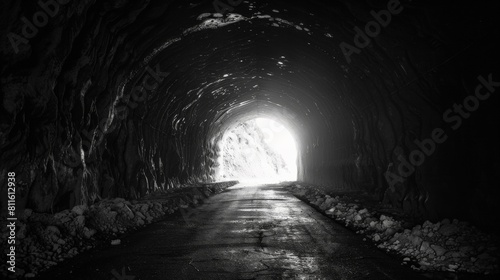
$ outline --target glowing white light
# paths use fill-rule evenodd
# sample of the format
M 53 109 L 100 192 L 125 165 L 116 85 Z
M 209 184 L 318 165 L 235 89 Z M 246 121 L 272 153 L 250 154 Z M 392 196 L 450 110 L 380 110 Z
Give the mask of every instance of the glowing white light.
M 269 183 L 277 183 L 281 181 L 293 181 L 297 180 L 297 148 L 293 137 L 289 131 L 281 124 L 277 121 L 265 118 L 257 118 L 250 121 L 261 134 L 255 139 L 247 134 L 244 129 L 238 128 L 228 130 L 224 135 L 220 145 L 222 153 L 219 163 L 218 176 L 219 180 L 236 179 L 248 186 Z
M 282 179 L 287 180 L 296 180 L 296 176 L 295 172 L 296 168 L 297 151 L 296 144 L 293 137 L 287 129 L 281 124 L 271 119 L 263 118 L 257 118 L 256 121 L 257 126 L 266 134 L 265 140 L 271 148 L 282 156 L 286 164 L 292 172 L 294 174 L 290 174 Z

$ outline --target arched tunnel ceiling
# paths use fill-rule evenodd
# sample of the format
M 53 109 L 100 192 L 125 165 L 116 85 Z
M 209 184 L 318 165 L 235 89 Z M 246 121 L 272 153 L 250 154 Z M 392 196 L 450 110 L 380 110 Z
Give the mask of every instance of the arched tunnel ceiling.
M 1 114 L 1 133 L 2 157 L 7 167 L 18 168 L 26 188 L 26 201 L 44 211 L 49 203 L 59 203 L 60 197 L 84 185 L 84 194 L 74 194 L 77 200 L 104 195 L 100 185 L 104 179 L 111 181 L 107 195 L 136 196 L 146 191 L 163 186 L 170 180 L 211 180 L 217 151 L 216 143 L 228 127 L 253 117 L 268 116 L 278 118 L 293 131 L 299 144 L 299 180 L 343 189 L 364 188 L 381 196 L 387 196 L 388 185 L 383 176 L 402 151 L 407 154 L 414 148 L 412 140 L 426 138 L 433 129 L 443 123 L 442 113 L 455 102 L 459 102 L 476 86 L 477 76 L 495 72 L 499 66 L 493 37 L 499 38 L 494 3 L 470 4 L 446 1 L 432 4 L 416 1 L 233 1 L 234 8 L 220 15 L 211 1 L 83 1 L 60 4 L 60 16 L 55 16 L 28 41 L 15 46 L 8 40 L 2 41 L 2 88 L 4 104 Z M 459 131 L 459 144 L 446 146 L 401 187 L 401 196 L 417 201 L 430 192 L 434 210 L 421 210 L 429 217 L 441 216 L 453 211 L 465 216 L 478 214 L 459 209 L 466 196 L 463 187 L 448 210 L 439 208 L 448 191 L 463 179 L 444 180 L 467 168 L 457 166 L 467 160 L 489 162 L 489 155 L 467 152 L 456 164 L 457 153 L 476 140 L 486 147 L 498 140 L 498 130 L 480 130 L 475 128 Z M 341 46 L 344 42 L 355 47 L 356 28 L 364 29 L 366 24 L 374 21 L 373 11 L 398 10 L 367 45 L 346 57 Z M 7 1 L 6 8 L 10 11 L 1 27 L 5 33 L 23 34 L 23 17 L 29 18 L 41 8 L 26 1 Z M 466 183 L 481 182 L 475 202 L 494 205 L 486 198 L 493 175 L 485 175 L 478 179 L 472 175 L 480 171 L 468 171 Z M 482 128 L 493 113 L 485 108 L 472 123 Z M 65 172 L 46 171 L 50 161 Z
M 332 110 L 332 108 L 319 108 L 327 102 L 328 94 L 334 87 L 326 77 L 329 69 L 322 69 L 320 62 L 329 59 L 328 53 L 322 53 L 322 47 L 308 54 L 314 59 L 307 59 L 307 54 L 298 53 L 287 47 L 293 45 L 305 50 L 312 44 L 304 40 L 311 35 L 288 25 L 268 30 L 274 23 L 273 17 L 251 18 L 241 17 L 230 24 L 222 25 L 214 30 L 200 29 L 210 18 L 203 18 L 200 24 L 190 29 L 198 31 L 190 32 L 181 39 L 169 39 L 168 42 L 175 42 L 166 47 L 161 47 L 162 51 L 155 51 L 155 56 L 150 55 L 151 61 L 149 65 L 158 65 L 162 71 L 174 73 L 174 77 L 166 79 L 155 93 L 162 98 L 173 98 L 184 104 L 181 109 L 182 113 L 172 120 L 172 127 L 187 115 L 191 118 L 199 112 L 207 111 L 216 117 L 222 112 L 233 112 L 236 107 L 255 100 L 267 101 L 285 108 L 290 107 L 292 111 L 305 117 L 314 114 L 322 115 L 323 111 Z M 147 120 L 156 118 L 156 112 L 173 111 L 163 107 L 149 111 L 151 117 L 145 116 Z M 213 18 L 222 21 L 231 21 L 232 13 L 220 18 Z M 272 54 L 268 47 L 273 45 L 280 45 Z M 256 106 L 245 106 L 250 112 Z M 322 77 L 314 78 L 319 73 L 323 72 Z M 175 65 L 171 65 L 168 61 L 176 61 Z M 201 123 L 205 120 L 198 120 L 193 123 Z M 231 46 L 226 45 L 231 41 Z M 172 102 L 167 102 L 170 107 Z M 283 34 L 283 28 L 287 34 Z

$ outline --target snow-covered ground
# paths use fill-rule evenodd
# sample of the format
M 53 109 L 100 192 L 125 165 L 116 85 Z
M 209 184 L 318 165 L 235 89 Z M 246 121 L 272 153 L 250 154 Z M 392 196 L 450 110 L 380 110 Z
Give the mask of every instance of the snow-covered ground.
M 433 223 L 427 220 L 422 224 L 418 224 L 410 228 L 405 228 L 409 223 L 400 217 L 396 218 L 378 213 L 375 209 L 369 209 L 361 207 L 360 202 L 347 195 L 332 197 L 316 187 L 294 184 L 288 188 L 293 194 L 315 206 L 327 215 L 353 229 L 359 234 L 365 235 L 367 240 L 373 240 L 379 248 L 401 255 L 402 263 L 409 265 L 416 270 L 462 272 L 489 274 L 499 273 L 499 262 L 498 237 L 483 232 L 466 222 L 455 219 L 446 219 Z
M 177 211 L 181 212 L 184 218 L 188 208 L 198 205 L 206 198 L 238 183 L 237 181 L 182 186 L 163 192 L 151 194 L 139 200 L 128 201 L 122 198 L 104 199 L 92 205 L 78 205 L 70 209 L 53 214 L 41 213 L 35 213 L 30 209 L 26 209 L 23 216 L 18 219 L 16 230 L 16 270 L 14 274 L 7 271 L 7 262 L 3 260 L 8 252 L 7 245 L 2 252 L 2 263 L 0 267 L 2 274 L 2 279 L 27 277 L 26 278 L 34 277 L 40 272 L 66 259 L 71 258 L 82 252 L 95 247 L 100 244 L 107 244 L 116 245 L 120 244 L 120 234 L 136 229 Z M 8 228 L 3 228 L 0 237 L 0 242 L 5 245 L 9 234 Z M 183 219 L 188 223 L 187 216 Z

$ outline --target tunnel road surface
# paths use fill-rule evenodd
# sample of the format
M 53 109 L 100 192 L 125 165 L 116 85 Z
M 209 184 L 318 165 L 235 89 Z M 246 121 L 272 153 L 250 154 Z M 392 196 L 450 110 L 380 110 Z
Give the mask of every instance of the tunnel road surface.
M 321 214 L 285 190 L 283 186 L 275 185 L 245 186 L 239 184 L 216 196 L 210 198 L 202 205 L 191 211 L 186 211 L 184 217 L 180 215 L 166 219 L 123 237 L 120 245 L 85 252 L 66 262 L 43 273 L 38 279 L 114 279 L 118 280 L 175 279 L 363 279 L 424 279 L 419 274 L 400 264 L 400 260 L 389 256 L 368 242 L 363 242 L 361 236 L 355 234 Z

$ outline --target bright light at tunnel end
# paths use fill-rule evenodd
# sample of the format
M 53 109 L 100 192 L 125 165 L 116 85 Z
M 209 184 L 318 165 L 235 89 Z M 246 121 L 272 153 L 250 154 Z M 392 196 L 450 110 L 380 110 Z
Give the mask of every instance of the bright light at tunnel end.
M 284 181 L 297 181 L 297 147 L 294 138 L 288 129 L 279 122 L 279 121 L 267 118 L 256 118 L 251 120 L 239 123 L 227 130 L 224 134 L 221 144 L 222 157 L 219 160 L 219 169 L 218 180 L 237 180 L 246 185 L 250 185 L 272 183 L 276 183 Z

